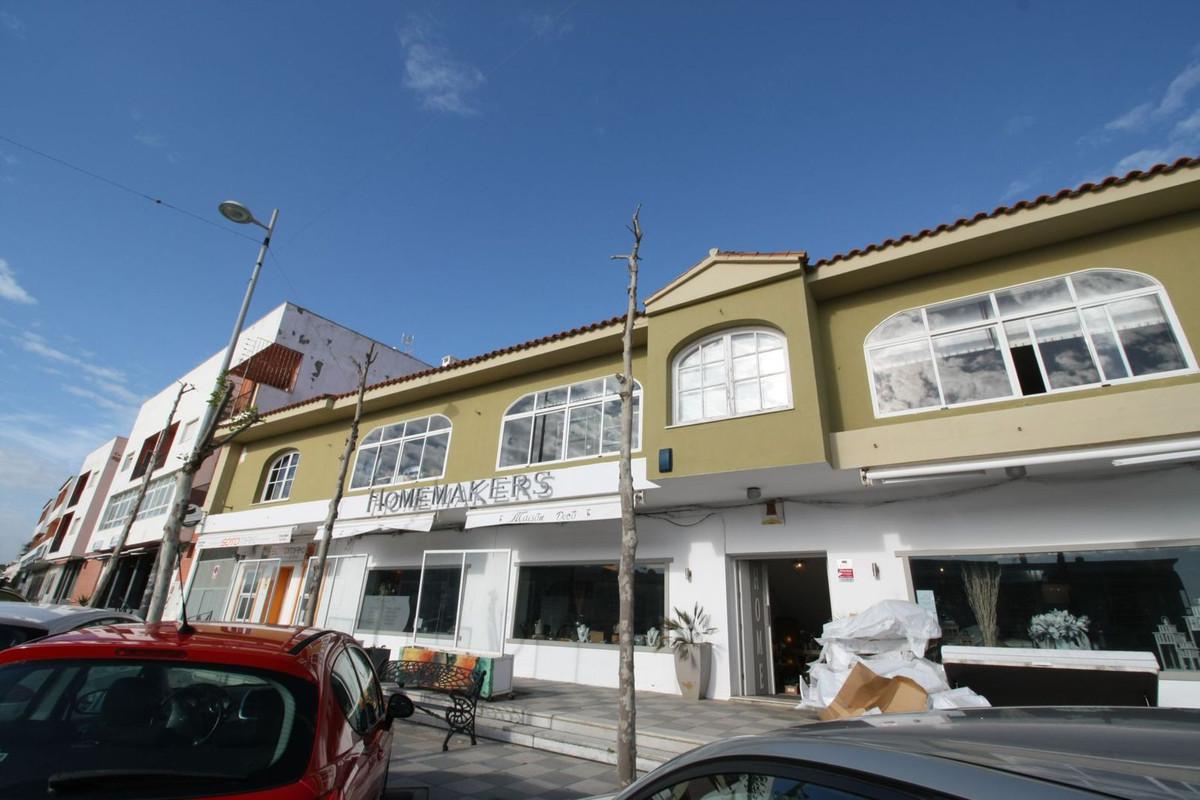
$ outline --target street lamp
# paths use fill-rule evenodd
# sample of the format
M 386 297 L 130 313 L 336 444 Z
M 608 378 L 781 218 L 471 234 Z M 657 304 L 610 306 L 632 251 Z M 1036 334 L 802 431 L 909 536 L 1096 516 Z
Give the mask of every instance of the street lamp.
M 213 397 L 206 405 L 192 452 L 176 478 L 172 511 L 165 526 L 154 582 L 154 587 L 146 617 L 147 622 L 161 621 L 167 590 L 179 548 L 179 536 L 191 491 L 195 473 L 201 466 L 205 450 L 211 440 L 210 429 L 214 428 L 225 388 L 224 383 L 269 246 L 278 215 L 278 209 L 273 210 L 268 224 L 264 225 L 256 219 L 250 210 L 240 202 L 229 200 L 219 203 L 219 211 L 226 219 L 239 224 L 255 224 L 266 231 L 230 338 L 217 373 Z

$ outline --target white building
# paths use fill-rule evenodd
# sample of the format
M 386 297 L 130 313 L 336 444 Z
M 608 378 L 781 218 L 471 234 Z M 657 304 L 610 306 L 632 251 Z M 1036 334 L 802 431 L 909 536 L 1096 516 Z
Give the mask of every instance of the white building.
M 153 478 L 120 557 L 120 563 L 103 602 L 110 607 L 138 608 L 159 546 L 178 467 L 194 445 L 197 428 L 215 382 L 223 352 L 219 351 L 178 379 L 192 388 L 181 396 L 171 427 L 163 429 L 180 384 L 172 383 L 142 405 L 128 439 L 129 444 L 105 498 L 104 509 L 85 551 L 89 559 L 108 558 L 119 535 L 146 470 L 153 470 Z M 346 391 L 357 385 L 357 371 L 352 359 L 362 359 L 373 343 L 378 355 L 372 375 L 398 377 L 430 366 L 409 354 L 373 340 L 292 303 L 284 303 L 243 330 L 234 353 L 230 375 L 235 387 L 230 412 L 234 414 L 254 405 L 262 413 L 324 395 Z M 191 502 L 200 505 L 204 501 L 217 457 L 213 456 L 196 475 Z M 156 465 L 149 464 L 159 436 L 165 434 L 167 443 Z M 191 529 L 184 529 L 184 542 L 191 537 Z

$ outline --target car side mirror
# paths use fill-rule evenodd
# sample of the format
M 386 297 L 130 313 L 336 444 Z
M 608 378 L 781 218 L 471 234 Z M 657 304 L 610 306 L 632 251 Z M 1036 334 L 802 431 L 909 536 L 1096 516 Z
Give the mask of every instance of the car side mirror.
M 414 714 L 415 710 L 414 704 L 408 696 L 401 692 L 397 692 L 389 697 L 387 705 L 386 718 L 386 725 L 389 729 L 392 722 L 396 719 L 402 719 L 410 717 Z

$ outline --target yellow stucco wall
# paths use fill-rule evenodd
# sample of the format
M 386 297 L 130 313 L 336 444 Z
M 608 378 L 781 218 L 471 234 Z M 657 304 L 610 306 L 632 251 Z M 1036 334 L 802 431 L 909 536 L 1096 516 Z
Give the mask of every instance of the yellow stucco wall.
M 360 438 L 377 426 L 441 413 L 451 419 L 452 431 L 445 477 L 403 484 L 407 487 L 484 478 L 500 473 L 496 468 L 502 415 L 522 394 L 616 373 L 621 365 L 619 352 L 609 357 L 594 358 L 568 366 L 549 369 L 407 404 L 401 383 L 395 393 L 395 404 L 386 409 L 364 414 L 360 429 Z M 244 510 L 258 505 L 266 466 L 285 449 L 299 449 L 301 458 L 288 502 L 296 503 L 330 498 L 350 423 L 347 419 L 245 444 L 229 460 L 235 467 L 220 509 L 213 507 L 213 513 Z M 615 455 L 550 463 L 547 468 L 564 467 L 615 459 Z M 635 353 L 634 376 L 644 384 L 645 352 Z M 347 495 L 366 492 L 363 488 Z
M 888 425 L 904 425 L 935 418 L 992 412 L 999 409 L 1076 400 L 1091 396 L 1195 382 L 1200 376 L 1191 375 L 995 402 L 966 407 L 875 419 L 863 346 L 866 335 L 879 323 L 896 312 L 1090 268 L 1122 268 L 1142 272 L 1159 280 L 1164 286 L 1193 351 L 1200 339 L 1200 212 L 1191 212 L 908 280 L 867 291 L 826 300 L 819 305 L 817 328 L 831 431 L 842 431 Z
M 809 324 L 810 305 L 802 275 L 799 271 L 784 279 L 677 308 L 649 317 L 647 391 L 650 396 L 660 399 L 648 415 L 649 475 L 652 480 L 662 474 L 658 472 L 657 450 L 664 447 L 673 449 L 674 477 L 823 461 L 826 457 L 826 436 L 823 428 Z M 671 386 L 671 361 L 682 348 L 707 335 L 736 327 L 762 326 L 779 330 L 786 337 L 791 375 L 792 407 L 786 410 L 672 427 Z

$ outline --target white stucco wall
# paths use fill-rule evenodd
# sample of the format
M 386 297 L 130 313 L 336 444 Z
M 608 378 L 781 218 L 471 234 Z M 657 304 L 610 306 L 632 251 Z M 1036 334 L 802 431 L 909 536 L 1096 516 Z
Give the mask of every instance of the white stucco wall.
M 58 549 L 47 552 L 47 558 L 60 558 L 65 556 L 82 555 L 98 520 L 113 479 L 119 467 L 126 444 L 125 437 L 115 437 L 85 457 L 77 473 L 77 478 L 88 472 L 88 481 L 76 505 L 72 507 L 67 506 L 74 491 L 74 485 L 59 511 L 61 515 L 73 511 L 74 516 L 69 529 Z
M 351 357 L 361 358 L 371 343 L 371 339 L 290 303 L 284 303 L 244 328 L 234 352 L 234 366 L 246 355 L 260 350 L 266 343 L 277 342 L 304 354 L 296 382 L 291 393 L 260 385 L 256 400 L 259 410 L 264 412 L 324 394 L 351 391 L 357 384 L 357 377 Z M 196 388 L 182 396 L 174 418 L 180 425 L 162 469 L 155 472 L 155 480 L 174 473 L 193 445 L 195 433 L 184 435 L 188 424 L 201 418 L 215 382 L 223 353 L 223 348 L 178 379 Z M 135 459 L 146 438 L 162 430 L 178 388 L 178 382 L 173 382 L 143 404 L 128 437 L 126 455 L 133 453 Z M 386 346 L 377 347 L 379 358 L 372 371 L 372 381 L 425 369 L 427 365 L 407 354 Z M 129 532 L 128 545 L 160 540 L 165 518 L 165 514 L 136 521 Z M 137 486 L 141 479 L 132 477 L 132 466 L 127 468 L 123 459 L 102 506 L 114 495 Z M 118 528 L 93 533 L 88 550 L 110 547 L 109 541 Z

